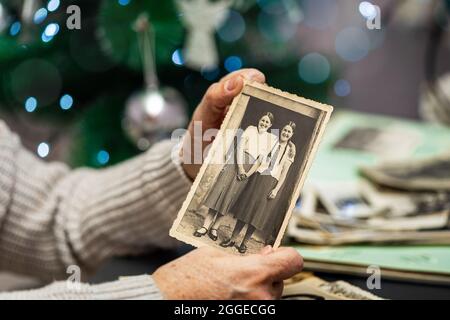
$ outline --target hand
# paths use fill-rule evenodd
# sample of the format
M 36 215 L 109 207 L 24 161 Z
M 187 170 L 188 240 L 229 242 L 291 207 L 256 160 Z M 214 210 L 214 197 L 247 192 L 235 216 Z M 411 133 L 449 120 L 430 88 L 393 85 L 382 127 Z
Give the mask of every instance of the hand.
M 265 82 L 265 76 L 259 71 L 255 69 L 243 69 L 229 74 L 218 82 L 210 86 L 204 96 L 194 113 L 188 128 L 189 137 L 184 140 L 181 152 L 181 156 L 183 160 L 183 168 L 188 176 L 192 179 L 195 178 L 203 161 L 203 152 L 207 146 L 212 142 L 210 141 L 204 141 L 199 137 L 194 137 L 194 122 L 201 122 L 202 133 L 210 129 L 219 129 L 222 122 L 225 116 L 229 106 L 234 98 L 239 94 L 243 87 L 244 79 L 263 83 Z M 202 154 L 194 158 L 194 150 L 201 150 Z M 197 149 L 193 147 L 201 142 L 201 148 Z M 201 159 L 201 163 L 193 163 L 196 158 Z M 200 139 L 203 141 L 198 141 Z
M 273 189 L 268 196 L 268 199 L 275 199 L 277 195 L 278 191 L 279 190 Z
M 280 299 L 283 289 L 283 280 L 290 278 L 302 270 L 303 262 L 302 258 L 297 251 L 291 248 L 281 248 L 274 250 L 269 246 L 263 249 L 260 253 L 246 256 L 233 255 L 210 247 L 203 247 L 192 252 L 161 267 L 153 274 L 153 278 L 165 299 L 175 300 L 182 299 L 195 299 L 199 300 L 210 299 L 216 299 L 220 300 L 227 299 Z
M 238 180 L 241 181 L 242 181 L 248 178 L 248 177 L 247 173 L 241 173 L 243 174 L 238 174 Z

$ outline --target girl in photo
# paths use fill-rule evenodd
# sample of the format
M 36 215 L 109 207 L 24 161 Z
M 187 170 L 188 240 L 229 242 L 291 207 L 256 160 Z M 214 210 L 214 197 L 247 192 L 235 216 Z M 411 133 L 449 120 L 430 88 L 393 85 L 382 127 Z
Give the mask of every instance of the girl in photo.
M 274 121 L 274 117 L 272 113 L 268 112 L 260 118 L 257 126 L 248 126 L 244 131 L 240 139 L 236 152 L 230 152 L 236 156 L 229 156 L 224 166 L 218 176 L 210 192 L 204 200 L 203 205 L 209 208 L 208 213 L 205 219 L 203 226 L 194 232 L 194 236 L 199 237 L 203 236 L 207 234 L 214 242 L 218 238 L 217 229 L 221 217 L 228 213 L 230 209 L 247 184 L 249 176 L 252 176 L 265 160 L 272 149 L 276 141 L 276 137 L 272 134 L 268 132 Z
M 275 221 L 273 215 L 280 214 L 280 206 L 277 202 L 277 197 L 286 179 L 289 169 L 295 158 L 296 150 L 295 145 L 290 141 L 293 135 L 296 126 L 294 122 L 289 122 L 281 131 L 279 141 L 272 150 L 270 156 L 270 161 L 267 161 L 257 169 L 257 173 L 249 179 L 246 189 L 240 195 L 239 199 L 235 202 L 231 211 L 234 215 L 237 221 L 231 237 L 220 244 L 223 247 L 230 247 L 234 246 L 242 229 L 247 225 L 247 230 L 241 244 L 237 247 L 239 252 L 243 254 L 247 249 L 247 243 L 253 234 L 255 230 L 259 230 L 263 234 L 271 234 L 272 230 L 271 221 Z

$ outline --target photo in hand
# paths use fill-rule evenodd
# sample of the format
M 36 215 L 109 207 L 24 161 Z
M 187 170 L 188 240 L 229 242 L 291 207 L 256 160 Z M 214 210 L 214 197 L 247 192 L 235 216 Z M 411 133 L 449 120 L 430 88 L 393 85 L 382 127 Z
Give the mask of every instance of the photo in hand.
M 208 245 L 239 254 L 257 253 L 266 245 L 279 246 L 291 214 L 299 195 L 316 150 L 332 111 L 332 107 L 299 97 L 261 84 L 246 83 L 240 95 L 236 97 L 189 193 L 170 232 L 171 236 L 197 247 Z

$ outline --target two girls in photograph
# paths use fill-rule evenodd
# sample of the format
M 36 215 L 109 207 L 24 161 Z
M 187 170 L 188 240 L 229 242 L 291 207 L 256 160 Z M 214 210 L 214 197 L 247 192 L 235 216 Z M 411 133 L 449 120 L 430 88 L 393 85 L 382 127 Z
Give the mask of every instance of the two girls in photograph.
M 259 119 L 258 126 L 248 126 L 242 135 L 235 151 L 227 153 L 228 157 L 226 163 L 219 174 L 210 192 L 206 197 L 203 203 L 208 209 L 203 226 L 194 232 L 194 236 L 199 237 L 207 234 L 215 242 L 218 237 L 217 230 L 220 225 L 221 218 L 226 214 L 230 214 L 237 220 L 231 235 L 219 244 L 225 248 L 235 246 L 241 231 L 248 226 L 242 241 L 237 247 L 239 252 L 243 254 L 247 251 L 247 244 L 256 229 L 267 240 L 273 232 L 273 227 L 278 215 L 283 214 L 281 206 L 277 201 L 280 190 L 286 179 L 288 171 L 295 158 L 295 145 L 290 141 L 294 133 L 296 123 L 290 122 L 282 128 L 279 137 L 268 131 L 273 126 L 274 118 L 272 113 L 268 112 Z M 229 149 L 234 149 L 233 144 Z

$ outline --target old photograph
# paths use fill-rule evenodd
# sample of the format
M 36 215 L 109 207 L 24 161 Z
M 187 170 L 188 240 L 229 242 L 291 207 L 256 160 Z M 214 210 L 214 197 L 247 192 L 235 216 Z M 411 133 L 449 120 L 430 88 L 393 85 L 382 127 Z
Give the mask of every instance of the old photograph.
M 238 254 L 258 253 L 265 245 L 279 246 L 291 213 L 299 196 L 301 188 L 324 130 L 332 111 L 332 107 L 295 96 L 264 85 L 251 83 L 245 85 L 243 91 L 234 101 L 184 204 L 171 230 L 171 236 L 195 246 L 211 245 Z

